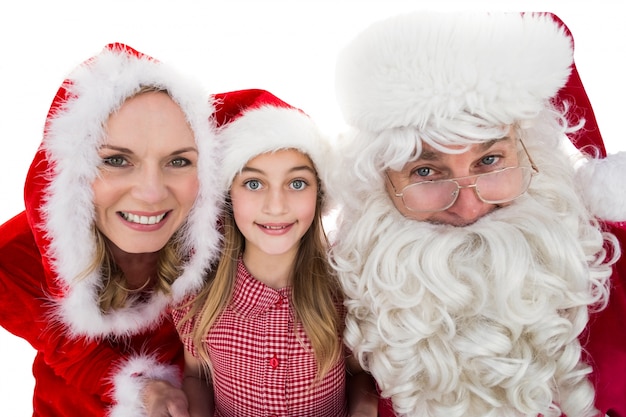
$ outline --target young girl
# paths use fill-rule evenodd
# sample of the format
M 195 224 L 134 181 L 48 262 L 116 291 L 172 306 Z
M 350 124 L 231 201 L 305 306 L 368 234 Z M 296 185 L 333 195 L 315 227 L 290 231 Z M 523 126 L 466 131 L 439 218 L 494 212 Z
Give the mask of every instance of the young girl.
M 342 296 L 339 284 L 329 266 L 326 256 L 327 246 L 322 224 L 322 213 L 327 201 L 320 181 L 329 163 L 328 147 L 308 116 L 263 90 L 248 90 L 218 95 L 218 124 L 227 123 L 219 134 L 225 149 L 223 168 L 223 187 L 228 190 L 223 220 L 224 239 L 222 256 L 206 286 L 192 302 L 174 311 L 174 318 L 186 347 L 184 389 L 188 396 L 191 416 L 343 416 L 352 415 L 376 415 L 377 402 L 372 381 L 365 373 L 354 375 L 354 395 L 346 394 L 346 364 L 341 336 L 343 327 Z

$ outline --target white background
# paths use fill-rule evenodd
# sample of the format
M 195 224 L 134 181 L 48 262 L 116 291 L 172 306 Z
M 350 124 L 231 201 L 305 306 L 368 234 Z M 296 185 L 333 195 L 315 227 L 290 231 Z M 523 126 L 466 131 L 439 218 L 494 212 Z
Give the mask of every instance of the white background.
M 0 224 L 23 210 L 22 186 L 28 167 L 40 142 L 43 124 L 51 101 L 66 74 L 85 59 L 98 53 L 106 43 L 119 41 L 175 66 L 203 83 L 209 93 L 248 88 L 266 88 L 286 101 L 305 110 L 329 133 L 333 134 L 343 128 L 334 99 L 333 76 L 336 53 L 342 45 L 373 21 L 402 12 L 423 9 L 459 9 L 527 11 L 552 11 L 562 18 L 573 33 L 576 45 L 575 58 L 578 69 L 594 108 L 609 153 L 626 150 L 619 124 L 624 118 L 623 100 L 626 92 L 622 60 L 626 49 L 626 31 L 621 10 L 624 5 L 622 0 L 541 1 L 521 0 L 460 1 L 336 0 L 245 1 L 229 0 L 182 0 L 32 1 L 3 1 L 0 10 L 0 79 L 2 83 L 0 101 Z M 13 417 L 28 416 L 32 413 L 31 396 L 34 383 L 30 369 L 34 352 L 28 344 L 0 329 L 0 414 Z

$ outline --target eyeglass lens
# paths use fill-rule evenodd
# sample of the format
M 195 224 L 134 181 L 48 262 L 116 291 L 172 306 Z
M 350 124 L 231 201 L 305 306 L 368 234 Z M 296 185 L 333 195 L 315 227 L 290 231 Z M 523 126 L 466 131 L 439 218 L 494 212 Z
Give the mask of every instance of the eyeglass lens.
M 423 212 L 445 210 L 454 204 L 461 188 L 473 188 L 477 195 L 483 202 L 493 204 L 508 202 L 517 198 L 528 189 L 532 175 L 532 170 L 527 167 L 511 167 L 496 171 L 475 176 L 474 184 L 466 185 L 459 185 L 456 180 L 429 181 L 411 184 L 402 190 L 402 198 L 405 205 L 409 210 Z

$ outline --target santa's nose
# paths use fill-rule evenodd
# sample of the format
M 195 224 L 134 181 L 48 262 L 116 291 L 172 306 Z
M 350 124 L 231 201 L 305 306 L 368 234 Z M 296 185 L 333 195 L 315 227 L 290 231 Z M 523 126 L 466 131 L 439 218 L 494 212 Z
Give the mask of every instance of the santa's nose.
M 447 211 L 458 219 L 459 226 L 468 225 L 478 221 L 479 219 L 493 210 L 494 205 L 483 202 L 478 196 L 474 184 L 466 184 L 459 187 L 457 199 L 451 207 Z

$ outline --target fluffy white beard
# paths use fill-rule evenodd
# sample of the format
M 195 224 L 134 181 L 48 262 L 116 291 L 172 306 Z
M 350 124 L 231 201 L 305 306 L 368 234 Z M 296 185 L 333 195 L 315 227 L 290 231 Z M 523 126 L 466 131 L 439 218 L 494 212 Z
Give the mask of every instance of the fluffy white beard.
M 397 414 L 412 416 L 559 416 L 562 412 L 570 416 L 593 416 L 593 389 L 585 376 L 591 371 L 580 359 L 581 349 L 577 337 L 586 325 L 588 305 L 601 301 L 604 283 L 611 269 L 603 264 L 602 235 L 582 214 L 585 210 L 552 199 L 543 201 L 529 192 L 508 207 L 499 209 L 470 226 L 459 228 L 413 221 L 401 216 L 382 192 L 369 194 L 362 205 L 346 214 L 333 250 L 333 261 L 346 291 L 348 312 L 345 337 L 347 345 L 377 380 L 383 397 L 391 397 Z

